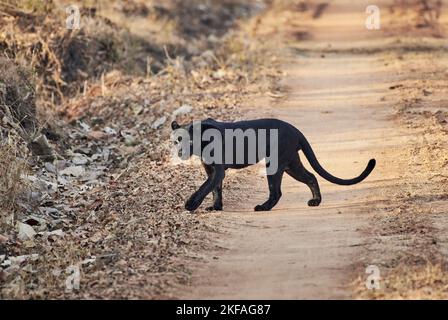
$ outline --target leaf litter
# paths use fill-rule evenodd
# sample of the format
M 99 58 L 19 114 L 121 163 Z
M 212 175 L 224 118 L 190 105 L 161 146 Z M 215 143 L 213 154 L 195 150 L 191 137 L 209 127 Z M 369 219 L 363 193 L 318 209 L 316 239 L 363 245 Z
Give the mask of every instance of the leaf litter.
M 36 82 L 52 85 L 49 91 L 37 96 L 38 111 L 51 119 L 43 125 L 37 114 L 41 139 L 55 157 L 49 158 L 35 153 L 27 147 L 26 138 L 16 127 L 2 125 L 3 135 L 19 139 L 20 157 L 26 164 L 26 170 L 21 171 L 20 181 L 26 186 L 16 201 L 2 211 L 0 235 L 0 281 L 2 298 L 167 298 L 167 288 L 190 281 L 188 261 L 198 257 L 197 252 L 211 248 L 214 243 L 208 240 L 217 229 L 203 211 L 190 215 L 184 208 L 184 201 L 205 178 L 202 168 L 188 164 L 174 165 L 171 160 L 170 123 L 172 119 L 183 122 L 210 117 L 234 121 L 243 116 L 238 109 L 246 95 L 264 93 L 279 75 L 270 50 L 241 30 L 229 28 L 235 25 L 235 10 L 242 9 L 239 19 L 249 17 L 249 2 L 227 1 L 215 5 L 205 1 L 188 1 L 194 13 L 205 17 L 202 23 L 213 25 L 206 33 L 194 31 L 181 21 L 177 33 L 197 43 L 187 56 L 164 52 L 164 58 L 159 60 L 159 72 L 148 75 L 130 74 L 112 64 L 102 68 L 101 77 L 90 75 L 89 84 L 78 94 L 64 85 L 70 83 L 70 73 L 44 73 Z M 81 288 L 67 291 L 66 280 L 73 266 L 81 269 Z M 39 99 L 57 91 L 61 94 L 58 107 L 49 111 L 46 103 L 41 104 Z M 189 12 L 182 2 L 175 2 L 168 11 L 172 20 L 189 18 L 175 15 Z M 34 21 L 40 16 L 34 13 L 30 16 L 20 16 L 11 23 L 27 28 L 26 17 Z M 222 16 L 232 19 L 221 27 L 213 22 Z M 228 198 L 242 199 L 237 192 L 229 191 Z M 76 88 L 84 79 L 74 77 L 71 81 Z M 227 184 L 244 178 L 230 175 Z M 149 6 L 149 12 L 160 10 Z M 259 1 L 252 4 L 259 9 Z M 9 118 L 12 124 L 18 119 Z

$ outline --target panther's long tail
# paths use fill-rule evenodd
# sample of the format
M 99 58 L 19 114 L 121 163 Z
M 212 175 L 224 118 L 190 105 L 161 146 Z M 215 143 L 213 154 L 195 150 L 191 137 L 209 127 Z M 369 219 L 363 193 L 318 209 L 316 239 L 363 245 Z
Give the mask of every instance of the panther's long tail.
M 371 173 L 374 168 L 376 164 L 376 160 L 374 159 L 369 160 L 367 167 L 364 170 L 358 177 L 351 179 L 341 179 L 334 176 L 327 172 L 319 163 L 309 143 L 305 137 L 300 133 L 300 141 L 302 149 L 305 155 L 313 169 L 323 178 L 333 183 L 340 185 L 352 185 L 358 183 L 362 181 Z

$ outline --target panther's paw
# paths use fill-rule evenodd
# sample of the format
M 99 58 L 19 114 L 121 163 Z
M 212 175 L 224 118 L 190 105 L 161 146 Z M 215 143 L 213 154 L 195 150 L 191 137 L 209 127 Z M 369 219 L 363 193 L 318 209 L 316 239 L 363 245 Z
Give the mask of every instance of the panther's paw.
M 321 204 L 321 199 L 312 199 L 308 201 L 308 206 L 319 206 L 320 202 Z
M 206 208 L 206 211 L 221 211 L 223 210 L 222 206 L 210 206 Z
M 191 198 L 186 202 L 185 207 L 188 211 L 193 211 L 197 209 L 200 206 L 201 202 L 196 200 L 197 199 Z
M 257 205 L 254 209 L 254 211 L 268 211 L 271 209 L 267 207 L 268 206 L 262 205 Z

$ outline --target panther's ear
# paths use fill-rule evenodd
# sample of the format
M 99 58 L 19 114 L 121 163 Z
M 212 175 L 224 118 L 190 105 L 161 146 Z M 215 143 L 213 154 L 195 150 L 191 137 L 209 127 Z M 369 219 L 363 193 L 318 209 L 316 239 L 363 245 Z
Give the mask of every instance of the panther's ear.
M 180 128 L 180 125 L 175 121 L 174 120 L 171 124 L 172 131 L 173 130 L 175 130 Z

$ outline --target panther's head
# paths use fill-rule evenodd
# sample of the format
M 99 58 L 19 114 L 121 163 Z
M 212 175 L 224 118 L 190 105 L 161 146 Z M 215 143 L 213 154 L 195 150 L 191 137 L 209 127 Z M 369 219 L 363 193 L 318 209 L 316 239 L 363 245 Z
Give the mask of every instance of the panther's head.
M 171 124 L 172 131 L 171 139 L 177 151 L 178 156 L 183 160 L 188 160 L 193 154 L 193 128 L 192 124 L 185 125 L 181 126 L 175 120 Z
M 210 139 L 206 139 L 205 141 L 202 139 L 207 130 L 211 129 L 218 130 L 218 122 L 210 118 L 200 121 L 194 121 L 191 123 L 184 125 L 180 125 L 175 121 L 171 122 L 172 133 L 171 138 L 177 150 L 178 156 L 183 160 L 187 160 L 193 155 L 197 156 L 202 157 L 202 151 L 205 146 L 210 143 Z

